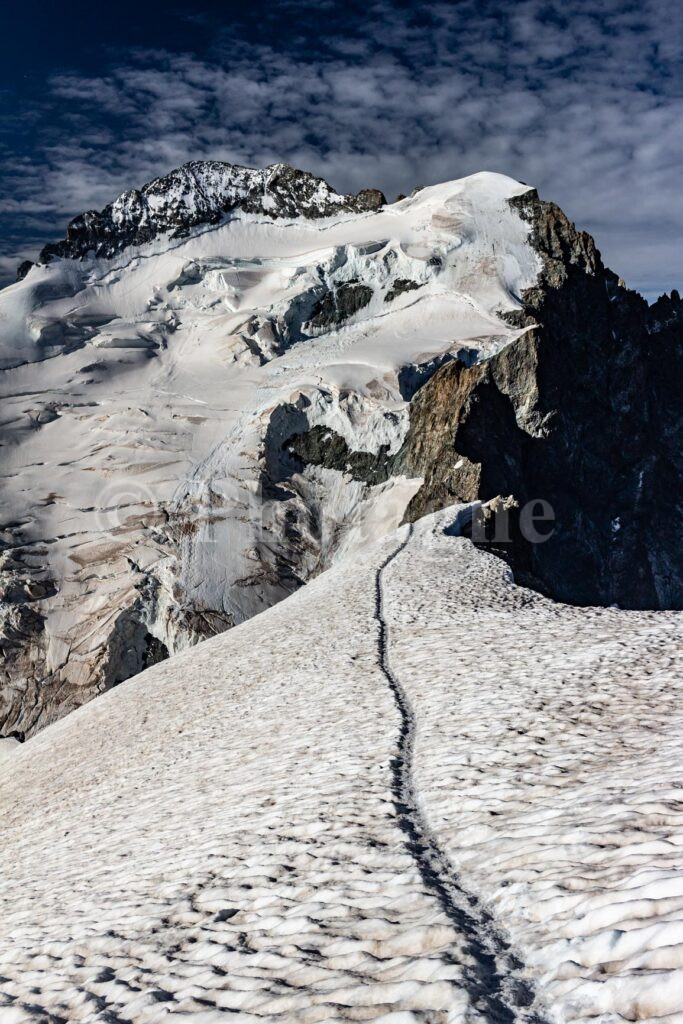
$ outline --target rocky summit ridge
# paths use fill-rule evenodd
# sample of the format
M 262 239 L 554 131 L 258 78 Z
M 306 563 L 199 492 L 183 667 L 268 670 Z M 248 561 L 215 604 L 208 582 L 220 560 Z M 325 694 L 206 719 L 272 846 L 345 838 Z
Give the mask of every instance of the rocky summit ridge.
M 185 237 L 191 229 L 200 225 L 213 225 L 235 210 L 278 218 L 320 218 L 340 213 L 372 211 L 380 208 L 386 201 L 382 193 L 374 189 L 364 189 L 356 195 L 338 194 L 321 178 L 283 163 L 276 163 L 263 169 L 251 168 L 220 161 L 191 161 L 137 189 L 128 190 L 99 212 L 94 210 L 82 213 L 70 222 L 63 240 L 43 246 L 38 263 L 45 264 L 56 258 L 81 259 L 89 255 L 96 258 L 110 258 L 127 247 L 147 243 L 161 235 L 176 238 Z M 22 279 L 33 264 L 27 260 L 18 268 L 18 279 Z

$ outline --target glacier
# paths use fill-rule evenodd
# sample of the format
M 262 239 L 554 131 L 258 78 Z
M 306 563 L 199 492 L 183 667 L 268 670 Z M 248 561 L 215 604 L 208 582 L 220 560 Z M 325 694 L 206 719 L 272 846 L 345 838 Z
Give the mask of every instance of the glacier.
M 492 1021 L 678 1021 L 682 1009 L 680 735 L 681 613 L 569 607 L 517 586 L 505 564 L 459 535 L 467 507 L 430 515 L 343 559 L 284 602 L 110 690 L 18 747 L 0 768 L 3 815 L 0 1016 L 11 1023 L 195 1020 L 211 1024 L 231 1013 L 237 1021 L 381 1021 L 387 1024 Z
M 487 172 L 425 188 L 389 205 L 376 189 L 342 196 L 321 179 L 282 164 L 260 169 L 197 160 L 76 218 L 0 295 L 1 482 L 0 551 L 0 1023 L 5 1024 L 217 1023 L 374 1021 L 389 1024 L 680 1023 L 683 1019 L 680 756 L 683 565 L 679 524 L 683 442 L 679 391 L 683 305 L 676 291 L 650 306 L 603 265 L 594 241 L 527 185 Z M 519 533 L 524 511 L 539 498 L 553 507 L 552 531 L 530 545 Z
M 507 202 L 528 188 L 500 175 L 485 173 L 420 191 L 392 205 L 366 210 L 305 175 L 302 208 L 294 219 L 287 204 L 276 213 L 270 191 L 265 212 L 250 212 L 252 191 L 263 192 L 265 171 L 237 175 L 249 202 L 211 224 L 193 224 L 199 215 L 213 218 L 219 193 L 235 203 L 235 168 L 224 179 L 208 166 L 197 198 L 197 164 L 189 177 L 146 189 L 167 199 L 150 238 L 105 258 L 86 248 L 50 250 L 18 283 L 0 292 L 0 384 L 3 400 L 3 510 L 0 586 L 6 653 L 0 689 L 2 734 L 26 736 L 157 660 L 262 611 L 352 550 L 399 524 L 421 481 L 417 471 L 370 485 L 321 466 L 297 467 L 284 446 L 291 434 L 328 426 L 354 450 L 396 452 L 406 434 L 408 403 L 400 375 L 408 367 L 436 366 L 445 358 L 483 359 L 526 332 L 500 318 L 536 280 L 540 259 L 529 242 L 529 226 Z M 129 223 L 138 204 L 126 194 L 101 216 L 106 225 Z M 179 239 L 168 227 L 180 205 L 191 206 Z M 102 244 L 116 249 L 108 226 Z

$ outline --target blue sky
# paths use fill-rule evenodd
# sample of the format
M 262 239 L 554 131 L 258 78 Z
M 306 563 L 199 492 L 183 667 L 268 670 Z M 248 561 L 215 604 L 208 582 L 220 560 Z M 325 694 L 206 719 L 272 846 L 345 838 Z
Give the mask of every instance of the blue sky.
M 76 2 L 13 4 L 5 11 L 0 71 L 0 274 L 11 280 L 15 264 L 61 234 L 68 219 L 85 209 L 100 207 L 117 195 L 192 158 L 207 157 L 257 165 L 283 160 L 321 174 L 340 190 L 379 186 L 388 195 L 484 169 L 500 171 L 537 186 L 542 196 L 556 200 L 577 223 L 593 233 L 608 265 L 649 296 L 683 285 L 683 188 L 683 12 L 678 0 L 592 0 L 567 2 L 467 0 L 436 4 L 307 2 L 154 4 L 124 0 L 100 8 Z

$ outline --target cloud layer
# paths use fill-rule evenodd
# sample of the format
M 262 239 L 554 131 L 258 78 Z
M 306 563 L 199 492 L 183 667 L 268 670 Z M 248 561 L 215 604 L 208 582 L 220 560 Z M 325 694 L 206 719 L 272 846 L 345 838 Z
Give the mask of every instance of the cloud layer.
M 680 170 L 683 159 L 683 17 L 673 0 L 557 2 L 464 0 L 415 8 L 379 1 L 341 26 L 335 5 L 292 5 L 297 27 L 278 46 L 255 43 L 217 25 L 210 52 L 131 51 L 94 77 L 65 72 L 48 80 L 44 99 L 25 112 L 32 145 L 5 153 L 0 207 L 5 245 L 0 259 L 6 268 L 62 232 L 65 221 L 83 209 L 102 206 L 120 192 L 193 158 L 209 157 L 256 165 L 283 160 L 324 175 L 340 190 L 380 186 L 388 195 L 484 169 L 501 171 L 533 184 L 594 235 L 608 263 L 632 285 L 651 295 L 683 283 L 682 249 L 683 221 Z M 331 31 L 321 40 L 320 28 L 328 23 Z

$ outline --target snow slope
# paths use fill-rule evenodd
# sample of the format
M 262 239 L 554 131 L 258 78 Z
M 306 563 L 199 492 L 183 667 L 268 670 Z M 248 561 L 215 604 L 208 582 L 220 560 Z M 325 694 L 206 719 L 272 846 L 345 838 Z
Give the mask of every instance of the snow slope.
M 355 451 L 397 450 L 407 428 L 407 404 L 398 379 L 401 368 L 461 353 L 469 360 L 481 359 L 519 335 L 499 314 L 519 307 L 519 295 L 537 279 L 539 260 L 528 239 L 529 226 L 506 201 L 528 188 L 500 175 L 487 173 L 429 188 L 380 210 L 307 218 L 240 212 L 189 229 L 188 238 L 166 233 L 107 258 L 56 259 L 0 293 L 2 496 L 0 591 L 5 597 L 3 631 L 13 642 L 0 692 L 1 731 L 31 733 L 165 653 L 173 653 L 268 607 L 347 552 L 398 524 L 420 481 L 396 479 L 374 487 L 346 480 L 341 472 L 311 469 L 295 477 L 281 466 L 287 436 L 321 423 L 335 429 Z M 111 224 L 131 222 L 139 200 L 128 193 L 112 206 Z M 187 200 L 185 179 L 164 197 L 166 220 Z M 324 209 L 335 208 L 334 193 L 326 186 Z
M 413 1022 L 682 1020 L 683 1010 L 680 772 L 680 613 L 564 607 L 514 585 L 504 564 L 455 535 L 465 513 L 453 508 L 385 538 L 356 559 L 345 559 L 291 597 L 257 617 L 128 681 L 27 741 L 1 767 L 3 905 L 0 917 L 0 1021 L 222 1021 L 229 1010 L 236 1021 L 358 1021 Z

